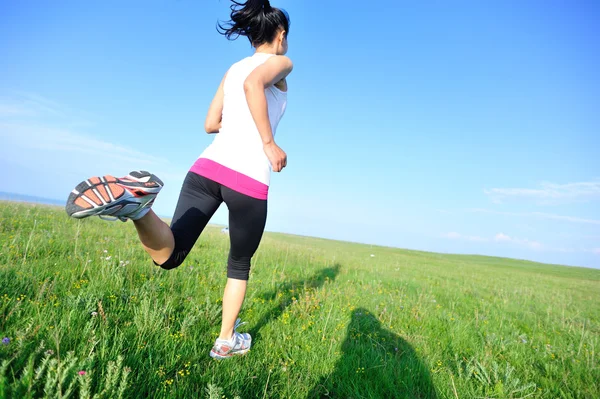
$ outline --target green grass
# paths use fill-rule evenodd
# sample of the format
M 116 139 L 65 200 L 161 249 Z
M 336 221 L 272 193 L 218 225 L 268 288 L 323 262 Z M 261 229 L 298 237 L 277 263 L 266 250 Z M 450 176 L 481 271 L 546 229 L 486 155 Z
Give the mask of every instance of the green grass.
M 62 209 L 0 202 L 0 338 L 10 338 L 9 344 L 0 344 L 0 396 L 8 398 L 46 397 L 151 398 L 314 398 L 319 397 L 356 398 L 600 398 L 599 338 L 600 334 L 600 271 L 486 257 L 443 255 L 271 233 L 267 233 L 254 260 L 248 293 L 240 318 L 249 323 L 241 328 L 253 334 L 253 349 L 246 356 L 219 362 L 207 357 L 220 326 L 221 296 L 225 281 L 228 238 L 215 227 L 208 228 L 183 266 L 168 273 L 154 266 L 140 246 L 132 223 L 110 223 L 95 219 L 76 221 L 68 218 Z

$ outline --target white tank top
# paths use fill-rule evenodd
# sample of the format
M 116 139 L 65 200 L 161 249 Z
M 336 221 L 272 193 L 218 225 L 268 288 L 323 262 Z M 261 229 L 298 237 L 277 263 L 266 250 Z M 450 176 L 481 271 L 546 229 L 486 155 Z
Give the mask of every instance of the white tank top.
M 199 157 L 211 160 L 268 186 L 270 182 L 271 166 L 269 161 L 264 152 L 262 140 L 248 106 L 244 89 L 244 83 L 249 74 L 274 54 L 256 53 L 252 56 L 247 57 L 236 63 L 229 69 L 224 84 L 224 98 L 221 129 L 212 142 Z M 285 111 L 287 104 L 287 93 L 280 90 L 274 86 L 265 89 L 268 108 L 268 113 L 274 137 L 277 127 Z

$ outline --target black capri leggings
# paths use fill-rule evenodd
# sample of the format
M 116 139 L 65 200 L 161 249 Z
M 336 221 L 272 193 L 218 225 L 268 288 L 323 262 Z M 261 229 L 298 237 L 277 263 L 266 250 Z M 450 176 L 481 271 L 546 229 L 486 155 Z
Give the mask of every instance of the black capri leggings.
M 251 197 L 240 193 L 202 176 L 190 171 L 185 178 L 171 225 L 171 229 L 175 239 L 175 248 L 169 259 L 159 267 L 168 270 L 174 269 L 182 264 L 211 218 L 224 201 L 229 211 L 229 224 L 230 250 L 228 258 L 227 277 L 242 280 L 248 280 L 251 264 L 251 260 L 259 246 L 265 227 L 267 215 L 267 201 Z

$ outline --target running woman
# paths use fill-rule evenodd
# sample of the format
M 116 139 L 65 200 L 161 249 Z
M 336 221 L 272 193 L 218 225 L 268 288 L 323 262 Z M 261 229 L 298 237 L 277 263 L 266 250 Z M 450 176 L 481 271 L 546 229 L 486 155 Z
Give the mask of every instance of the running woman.
M 231 19 L 225 26 L 218 24 L 219 32 L 232 41 L 241 36 L 248 37 L 255 53 L 232 65 L 224 76 L 210 105 L 205 122 L 206 133 L 217 133 L 213 141 L 199 156 L 185 177 L 171 224 L 167 225 L 152 211 L 151 206 L 164 184 L 155 174 L 144 171 L 134 171 L 121 178 L 110 176 L 92 177 L 78 184 L 67 199 L 66 210 L 68 215 L 78 219 L 92 216 L 133 221 L 142 245 L 157 266 L 167 270 L 174 269 L 182 264 L 218 207 L 224 202 L 229 210 L 230 253 L 228 257 L 227 282 L 224 290 L 221 332 L 209 354 L 218 360 L 244 354 L 251 348 L 251 335 L 236 331 L 240 323 L 238 316 L 245 297 L 252 259 L 261 241 L 267 219 L 267 202 L 271 171 L 281 172 L 287 163 L 287 155 L 275 142 L 275 132 L 287 106 L 287 77 L 294 66 L 286 55 L 288 48 L 289 17 L 285 11 L 272 7 L 268 0 L 249 0 L 243 4 L 234 0 L 231 6 Z

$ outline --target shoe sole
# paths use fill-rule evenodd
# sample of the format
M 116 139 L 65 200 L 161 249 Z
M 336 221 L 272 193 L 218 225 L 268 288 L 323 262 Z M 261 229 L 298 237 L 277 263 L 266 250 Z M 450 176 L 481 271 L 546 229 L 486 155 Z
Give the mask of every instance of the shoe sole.
M 117 212 L 127 205 L 135 205 L 140 203 L 133 201 L 128 201 L 129 198 L 137 198 L 150 195 L 156 195 L 162 188 L 164 184 L 159 178 L 152 174 L 142 171 L 131 172 L 126 178 L 120 179 L 110 175 L 99 177 L 93 177 L 78 184 L 69 196 L 65 208 L 67 214 L 71 217 L 79 219 L 97 215 L 105 215 L 109 216 Z
M 213 358 L 219 360 L 227 359 L 231 358 L 235 356 L 241 356 L 246 354 L 250 351 L 250 347 L 246 349 L 230 353 L 228 355 L 224 356 L 220 355 L 216 353 L 211 350 L 210 355 Z

